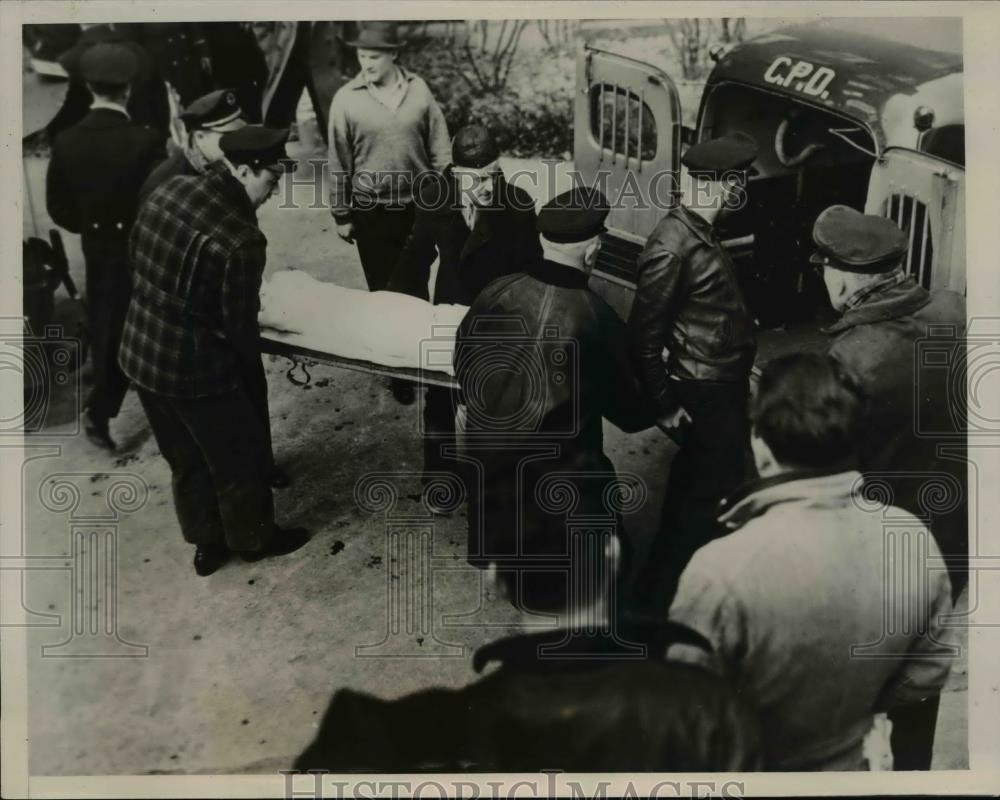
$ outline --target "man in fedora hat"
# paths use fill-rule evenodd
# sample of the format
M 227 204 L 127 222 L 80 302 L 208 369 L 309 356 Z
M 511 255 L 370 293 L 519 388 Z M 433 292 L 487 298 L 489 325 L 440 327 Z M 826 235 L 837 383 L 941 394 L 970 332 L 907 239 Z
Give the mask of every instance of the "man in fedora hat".
M 225 134 L 219 142 L 224 158 L 201 175 L 173 177 L 154 190 L 141 209 L 130 244 L 133 267 L 133 291 L 120 353 L 120 365 L 135 384 L 159 448 L 171 469 L 175 508 L 184 539 L 195 546 L 194 569 L 202 577 L 215 572 L 235 551 L 248 561 L 293 552 L 309 539 L 302 529 L 284 531 L 275 526 L 266 425 L 260 414 L 251 376 L 260 369 L 259 294 L 266 258 L 266 240 L 259 228 L 255 210 L 276 192 L 282 173 L 293 167 L 285 151 L 288 132 L 254 125 Z
M 89 47 L 80 57 L 79 69 L 93 100 L 85 118 L 55 136 L 46 182 L 46 201 L 50 216 L 59 226 L 80 235 L 86 266 L 86 294 L 88 302 L 88 328 L 93 369 L 93 386 L 87 399 L 83 422 L 88 439 L 102 449 L 112 451 L 116 448 L 109 431 L 110 420 L 118 414 L 128 388 L 128 381 L 117 365 L 117 355 L 130 293 L 128 238 L 138 207 L 138 192 L 143 179 L 164 155 L 161 135 L 152 128 L 134 122 L 126 108 L 140 64 L 134 49 L 118 42 L 100 42 Z
M 230 89 L 218 89 L 194 100 L 179 116 L 186 129 L 187 139 L 184 149 L 178 149 L 154 170 L 143 184 L 140 193 L 140 200 L 144 200 L 156 187 L 175 175 L 192 175 L 204 173 L 208 165 L 221 160 L 223 155 L 218 143 L 223 134 L 242 128 L 247 124 L 234 90 Z
M 361 27 L 357 38 L 347 43 L 356 48 L 361 72 L 337 91 L 332 101 L 329 118 L 328 159 L 331 179 L 330 204 L 339 237 L 356 244 L 369 290 L 385 290 L 414 222 L 413 184 L 417 176 L 432 170 L 442 172 L 451 160 L 450 142 L 445 117 L 424 80 L 396 63 L 402 45 L 395 22 L 370 22 Z M 394 392 L 402 402 L 413 402 L 412 384 L 393 382 Z
M 433 296 L 433 303 L 470 305 L 494 278 L 523 270 L 542 257 L 532 198 L 523 190 L 507 182 L 499 164 L 500 151 L 494 136 L 482 125 L 468 125 L 457 132 L 452 147 L 452 163 L 444 175 L 421 182 L 413 231 L 396 265 L 388 288 L 429 300 L 428 281 L 435 256 L 439 261 Z M 424 410 L 424 472 L 457 471 L 459 464 L 445 456 L 443 448 L 454 446 L 456 393 L 446 388 L 429 386 L 426 391 Z

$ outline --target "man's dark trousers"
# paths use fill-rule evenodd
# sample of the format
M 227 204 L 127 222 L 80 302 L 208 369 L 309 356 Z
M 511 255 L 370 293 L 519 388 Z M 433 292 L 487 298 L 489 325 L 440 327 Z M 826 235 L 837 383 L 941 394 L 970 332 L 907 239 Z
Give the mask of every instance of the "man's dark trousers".
M 247 387 L 249 398 L 255 409 L 263 425 L 266 439 L 267 467 L 270 474 L 275 468 L 276 463 L 274 458 L 267 383 L 266 374 L 262 360 L 250 366 L 244 366 L 244 380 Z
M 118 352 L 130 299 L 130 279 L 126 239 L 83 236 L 82 243 L 86 266 L 87 321 L 90 357 L 92 363 L 93 386 L 85 404 L 94 420 L 103 424 L 118 414 L 130 383 L 118 364 Z
M 454 451 L 457 445 L 455 423 L 455 414 L 458 402 L 458 392 L 448 388 L 429 385 L 426 390 L 424 401 L 423 416 L 424 429 L 423 434 L 425 483 L 429 480 L 428 473 L 441 472 L 456 474 L 463 481 L 468 479 L 469 468 L 464 463 L 447 454 Z
M 691 416 L 691 423 L 680 431 L 680 448 L 671 464 L 662 507 L 661 526 L 637 583 L 651 603 L 659 599 L 668 601 L 684 568 L 697 550 L 720 533 L 717 520 L 719 502 L 755 474 L 750 446 L 749 399 L 749 381 L 723 382 L 715 381 L 672 380 L 671 385 L 677 400 Z
M 173 398 L 138 389 L 139 396 L 161 452 L 171 468 L 175 508 L 185 541 L 199 546 L 224 545 L 236 552 L 256 552 L 266 547 L 274 531 L 274 507 L 269 481 L 266 435 L 258 412 L 244 387 L 222 394 L 199 398 Z
M 412 203 L 396 206 L 376 205 L 370 208 L 353 208 L 351 217 L 360 260 L 370 292 L 386 289 L 399 257 L 413 228 L 414 216 L 414 207 Z

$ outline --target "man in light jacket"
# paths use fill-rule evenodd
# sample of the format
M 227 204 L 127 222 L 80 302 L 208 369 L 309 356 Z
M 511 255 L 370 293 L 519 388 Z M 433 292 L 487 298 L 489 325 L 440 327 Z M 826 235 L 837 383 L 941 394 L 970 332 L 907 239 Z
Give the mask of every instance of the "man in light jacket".
M 934 539 L 915 516 L 863 497 L 856 451 L 867 399 L 854 377 L 829 355 L 795 354 L 770 362 L 764 371 L 752 414 L 752 448 L 761 478 L 728 501 L 720 521 L 735 531 L 700 548 L 682 575 L 669 617 L 692 628 L 712 642 L 716 666 L 758 713 L 762 728 L 765 770 L 858 770 L 867 768 L 861 746 L 877 712 L 921 701 L 940 692 L 958 649 L 950 643 L 943 619 L 952 609 L 950 581 Z M 692 661 L 704 662 L 705 654 L 691 651 Z

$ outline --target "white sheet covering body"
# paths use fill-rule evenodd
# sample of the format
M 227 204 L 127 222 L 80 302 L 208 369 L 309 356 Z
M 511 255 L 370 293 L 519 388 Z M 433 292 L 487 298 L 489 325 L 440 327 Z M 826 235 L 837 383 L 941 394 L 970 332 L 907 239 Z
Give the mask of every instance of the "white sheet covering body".
M 468 309 L 465 305 L 435 305 L 423 300 L 394 292 L 356 290 L 317 280 L 305 272 L 287 269 L 275 274 L 262 285 L 259 321 L 266 337 L 269 329 L 281 332 L 280 341 L 333 355 L 393 367 L 434 370 L 453 375 L 452 357 L 457 329 Z

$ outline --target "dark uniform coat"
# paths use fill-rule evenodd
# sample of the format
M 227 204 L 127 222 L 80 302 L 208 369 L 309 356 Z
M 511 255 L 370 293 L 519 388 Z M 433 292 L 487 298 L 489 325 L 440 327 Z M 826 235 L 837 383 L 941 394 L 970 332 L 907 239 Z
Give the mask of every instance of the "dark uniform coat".
M 129 267 L 127 240 L 137 212 L 139 187 L 150 171 L 164 156 L 162 137 L 154 129 L 134 123 L 121 111 L 98 107 L 90 111 L 80 122 L 56 136 L 47 175 L 46 200 L 49 214 L 58 225 L 80 235 L 86 264 L 86 289 L 95 385 L 88 404 L 97 419 L 116 416 L 128 385 L 117 368 L 117 351 L 129 299 Z
M 604 300 L 587 288 L 587 276 L 578 269 L 542 260 L 524 272 L 499 278 L 481 292 L 457 331 L 454 368 L 468 412 L 465 451 L 478 462 L 480 477 L 469 498 L 469 562 L 482 567 L 490 563 L 524 565 L 533 558 L 565 554 L 568 516 L 601 517 L 614 521 L 617 516 L 604 491 L 615 478 L 614 467 L 603 451 L 603 418 L 630 432 L 651 424 L 629 356 L 624 323 Z M 559 500 L 564 485 L 577 501 L 564 508 Z
M 670 641 L 708 647 L 703 638 L 683 626 L 667 624 L 656 641 L 645 632 L 624 632 L 619 638 L 646 645 L 645 655 L 637 658 L 611 637 L 585 636 L 566 642 L 567 630 L 509 637 L 478 649 L 473 660 L 477 671 L 498 662 L 498 670 L 461 690 L 427 689 L 391 702 L 343 688 L 333 696 L 314 742 L 295 760 L 295 769 L 341 772 L 537 772 L 544 769 L 577 772 L 664 771 L 752 771 L 760 767 L 759 735 L 755 721 L 725 681 L 703 668 L 664 659 Z M 559 652 L 576 654 L 575 659 L 559 658 Z M 539 648 L 551 648 L 543 658 Z
M 415 216 L 413 231 L 397 262 L 388 288 L 428 300 L 428 285 L 432 261 L 440 257 L 433 302 L 471 305 L 482 289 L 494 279 L 523 269 L 528 265 L 541 259 L 542 253 L 535 224 L 536 216 L 531 198 L 525 191 L 506 182 L 502 174 L 496 179 L 493 204 L 478 210 L 472 230 L 466 224 L 461 209 L 456 179 L 448 172 L 439 180 L 425 182 Z
M 966 583 L 965 562 L 968 556 L 968 491 L 964 380 L 966 309 L 964 297 L 948 290 L 930 293 L 909 278 L 866 298 L 826 331 L 835 337 L 829 352 L 858 375 L 870 398 L 870 410 L 860 446 L 861 467 L 869 482 L 890 487 L 893 504 L 928 522 L 944 556 L 950 561 L 949 568 L 956 597 Z

